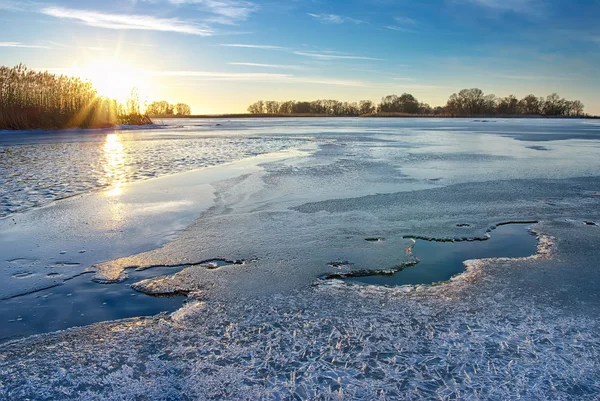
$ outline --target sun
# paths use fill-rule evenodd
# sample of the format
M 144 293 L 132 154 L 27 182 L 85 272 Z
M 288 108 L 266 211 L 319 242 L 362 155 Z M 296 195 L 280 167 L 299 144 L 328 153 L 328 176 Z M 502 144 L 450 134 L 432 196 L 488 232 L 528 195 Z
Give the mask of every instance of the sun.
M 118 61 L 101 61 L 84 68 L 82 75 L 89 79 L 99 95 L 116 100 L 121 103 L 125 103 L 133 88 L 137 88 L 141 92 L 145 91 L 146 85 L 144 81 L 144 73 Z

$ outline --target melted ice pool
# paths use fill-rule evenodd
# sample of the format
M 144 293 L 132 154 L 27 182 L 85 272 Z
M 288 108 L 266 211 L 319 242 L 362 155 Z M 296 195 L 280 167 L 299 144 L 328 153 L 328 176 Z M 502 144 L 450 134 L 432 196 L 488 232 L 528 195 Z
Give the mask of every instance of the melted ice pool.
M 155 315 L 161 312 L 171 312 L 181 307 L 184 297 L 155 297 L 136 292 L 128 285 L 134 282 L 156 276 L 175 273 L 182 268 L 170 267 L 158 267 L 140 271 L 128 270 L 129 278 L 123 282 L 114 284 L 101 284 L 91 281 L 91 274 L 83 274 L 67 281 L 61 285 L 10 299 L 0 302 L 0 315 L 2 319 L 0 326 L 0 342 L 36 334 L 51 332 L 78 326 L 83 326 L 99 322 L 139 316 Z
M 462 241 L 454 242 L 417 239 L 411 253 L 420 260 L 417 264 L 403 269 L 392 275 L 373 275 L 347 278 L 348 281 L 377 285 L 386 285 L 393 286 L 427 284 L 447 281 L 453 276 L 465 271 L 464 260 L 500 257 L 507 257 L 514 258 L 525 257 L 536 254 L 537 248 L 537 241 L 535 235 L 527 229 L 531 224 L 527 224 L 508 224 L 499 226 L 490 233 L 491 237 L 484 241 Z

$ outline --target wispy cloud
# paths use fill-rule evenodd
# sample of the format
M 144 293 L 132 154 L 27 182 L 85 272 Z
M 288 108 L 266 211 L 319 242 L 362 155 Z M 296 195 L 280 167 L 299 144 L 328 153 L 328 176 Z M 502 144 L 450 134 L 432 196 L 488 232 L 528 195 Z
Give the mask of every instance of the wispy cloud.
M 90 46 L 70 45 L 69 45 L 52 41 L 48 41 L 48 43 L 54 47 L 63 48 L 73 48 L 89 50 L 96 51 L 103 51 L 108 49 L 101 47 Z
M 415 32 L 415 30 L 413 29 L 403 27 L 395 25 L 388 25 L 384 27 L 387 29 L 392 30 L 400 32 L 404 32 L 408 33 Z
M 497 11 L 513 12 L 522 14 L 539 15 L 543 13 L 544 7 L 543 3 L 539 0 L 462 0 L 466 2 Z
M 42 9 L 41 13 L 57 18 L 74 20 L 89 26 L 111 29 L 126 30 L 147 30 L 179 33 L 204 36 L 210 36 L 215 33 L 208 26 L 182 21 L 176 18 L 165 19 L 144 15 L 110 14 L 100 12 L 71 9 L 59 7 L 48 7 Z
M 250 1 L 240 0 L 169 0 L 170 3 L 177 5 L 196 5 L 215 15 L 210 21 L 225 24 L 234 24 L 240 21 L 246 20 L 249 16 L 251 14 L 259 9 L 258 5 Z
M 284 47 L 268 45 L 246 44 L 220 44 L 220 46 L 228 47 L 249 48 L 257 49 L 272 50 L 285 50 L 286 48 Z
M 416 25 L 416 21 L 414 19 L 406 17 L 396 16 L 394 19 L 396 23 L 404 25 Z
M 19 42 L 0 42 L 0 47 L 24 48 L 28 48 L 47 49 L 51 49 L 51 47 L 50 46 L 38 45 L 26 44 Z
M 567 75 L 563 76 L 552 76 L 530 75 L 501 75 L 498 77 L 513 80 L 521 80 L 544 81 L 546 80 L 551 81 L 570 81 L 574 80 L 578 78 L 577 76 L 571 76 Z
M 400 84 L 395 87 L 399 89 L 411 90 L 420 91 L 418 90 L 423 90 L 438 89 L 445 88 L 445 86 L 434 85 L 424 84 Z
M 295 65 L 289 65 L 267 64 L 260 63 L 244 62 L 229 62 L 228 65 L 245 66 L 262 68 L 285 69 L 306 69 L 307 67 Z
M 386 25 L 385 28 L 396 31 L 403 32 L 415 32 L 416 21 L 410 18 L 406 17 L 394 17 L 394 24 L 390 25 Z
M 287 78 L 293 77 L 289 74 L 267 73 L 237 73 L 215 72 L 193 71 L 149 71 L 146 75 L 155 76 L 180 77 L 189 77 L 210 79 L 223 80 L 234 80 L 253 81 Z
M 18 1 L 12 0 L 0 0 L 0 10 L 13 11 L 26 11 L 30 8 L 31 8 L 33 4 L 31 1 L 25 0 Z
M 353 55 L 338 54 L 326 52 L 324 53 L 313 52 L 295 51 L 294 54 L 302 56 L 309 57 L 322 60 L 367 60 L 378 61 L 382 61 L 385 59 L 369 57 Z
M 337 86 L 360 87 L 364 87 L 371 86 L 367 83 L 362 81 L 356 80 L 346 80 L 326 78 L 313 78 L 309 77 L 305 78 L 301 77 L 300 77 L 289 80 L 291 81 L 289 82 L 310 84 L 326 85 Z
M 361 24 L 365 23 L 365 21 L 349 17 L 339 15 L 335 14 L 320 14 L 308 13 L 308 15 L 319 21 L 323 23 L 330 24 L 342 24 L 348 22 L 357 24 Z
M 251 82 L 265 82 L 285 84 L 309 84 L 354 87 L 374 87 L 373 83 L 366 82 L 358 80 L 330 78 L 330 77 L 301 76 L 285 73 L 227 72 L 217 72 L 207 71 L 185 70 L 162 71 L 158 70 L 140 70 L 139 74 L 149 78 L 174 78 L 175 80 L 167 85 L 158 82 L 154 85 L 161 86 L 169 86 L 178 85 L 189 86 L 189 81 L 228 81 Z M 80 76 L 82 71 L 81 69 L 73 67 L 63 67 L 61 68 L 34 68 L 34 70 L 42 72 L 47 71 L 56 74 L 72 75 Z M 246 65 L 252 63 L 238 63 L 235 65 Z

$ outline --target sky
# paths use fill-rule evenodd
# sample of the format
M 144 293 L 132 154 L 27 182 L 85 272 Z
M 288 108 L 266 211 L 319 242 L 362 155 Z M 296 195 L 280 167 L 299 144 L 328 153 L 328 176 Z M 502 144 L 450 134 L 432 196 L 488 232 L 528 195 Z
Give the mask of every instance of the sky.
M 249 104 L 257 100 L 311 100 L 327 98 L 343 101 L 378 100 L 387 95 L 409 93 L 432 106 L 444 105 L 451 94 L 465 88 L 476 87 L 499 96 L 532 94 L 543 96 L 556 92 L 570 100 L 579 99 L 585 104 L 587 113 L 600 115 L 600 0 L 356 0 L 334 1 L 306 0 L 56 0 L 52 1 L 0 0 L 0 65 L 12 66 L 22 62 L 32 69 L 82 76 L 98 81 L 99 89 L 137 86 L 144 101 L 163 100 L 188 103 L 195 114 L 245 112 Z

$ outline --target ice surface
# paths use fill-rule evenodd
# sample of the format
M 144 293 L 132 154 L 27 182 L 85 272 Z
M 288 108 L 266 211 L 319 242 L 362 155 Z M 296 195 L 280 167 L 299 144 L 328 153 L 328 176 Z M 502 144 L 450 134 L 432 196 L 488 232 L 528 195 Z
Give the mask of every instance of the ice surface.
M 155 177 L 222 164 L 261 154 L 270 153 L 299 145 L 304 141 L 293 138 L 263 138 L 256 140 L 243 135 L 228 136 L 199 132 L 191 133 L 164 128 L 155 133 L 149 129 L 131 133 L 127 130 L 79 132 L 78 131 L 39 133 L 0 134 L 0 217 L 47 203 L 53 200 L 69 197 L 92 190 L 112 187 Z
M 59 284 L 64 280 L 77 275 L 93 264 L 158 247 L 174 238 L 200 215 L 214 205 L 216 194 L 211 183 L 262 171 L 260 163 L 300 156 L 300 152 L 288 150 L 254 157 L 223 165 L 218 168 L 207 168 L 119 186 L 119 193 L 94 192 L 52 203 L 25 213 L 19 213 L 0 220 L 0 300 Z M 27 279 L 16 281 L 8 278 L 19 272 L 35 273 Z M 48 273 L 59 273 L 60 277 L 52 275 Z
M 597 245 L 600 238 L 598 226 L 585 223 L 600 221 L 599 126 L 576 120 L 499 120 L 493 123 L 453 120 L 290 119 L 221 121 L 183 121 L 167 135 L 196 135 L 200 130 L 216 137 L 295 138 L 311 151 L 261 163 L 260 168 L 210 181 L 211 203 L 192 224 L 152 249 L 120 258 L 74 259 L 71 254 L 85 248 L 84 258 L 109 246 L 92 247 L 72 237 L 59 226 L 65 215 L 78 215 L 89 198 L 56 202 L 57 207 L 37 209 L 17 216 L 31 223 L 42 222 L 48 233 L 40 242 L 57 233 L 65 236 L 53 243 L 55 262 L 73 262 L 105 279 L 118 279 L 127 267 L 187 266 L 177 274 L 143 282 L 137 286 L 159 291 L 183 289 L 195 300 L 172 314 L 107 323 L 24 339 L 0 346 L 0 398 L 11 399 L 378 399 L 595 399 L 600 391 L 599 331 L 600 295 Z M 539 221 L 540 246 L 536 257 L 467 262 L 467 272 L 442 285 L 388 288 L 318 279 L 335 272 L 389 269 L 411 260 L 405 251 L 413 241 L 405 236 L 429 238 L 479 238 L 492 226 L 510 221 Z M 37 252 L 26 250 L 6 256 L 5 272 L 43 272 L 48 249 Z M 213 259 L 246 260 L 245 265 L 229 265 L 213 269 L 191 265 Z M 124 244 L 136 241 L 137 232 L 121 236 Z M 4 281 L 14 285 L 34 278 L 9 278 Z M 530 149 L 542 140 L 547 151 Z M 189 172 L 181 182 L 195 179 L 197 172 Z M 56 223 L 46 216 L 56 210 Z M 31 229 L 31 250 L 37 241 Z
M 475 399 L 596 399 L 599 388 L 598 311 L 572 310 L 572 304 L 599 296 L 597 290 L 587 296 L 573 290 L 567 299 L 552 301 L 563 288 L 598 274 L 593 267 L 580 269 L 581 277 L 575 278 L 567 265 L 584 266 L 596 257 L 594 249 L 580 250 L 578 240 L 589 244 L 600 239 L 597 234 L 582 233 L 576 225 L 554 222 L 542 226 L 544 231 L 569 240 L 559 245 L 562 262 L 555 258 L 515 261 L 497 260 L 479 264 L 480 274 L 443 285 L 409 292 L 381 287 L 345 285 L 337 282 L 270 297 L 231 303 L 204 302 L 188 305 L 171 316 L 104 324 L 35 338 L 2 346 L 0 356 L 1 395 L 6 398 L 131 399 L 142 397 L 167 400 L 182 399 L 353 399 Z

